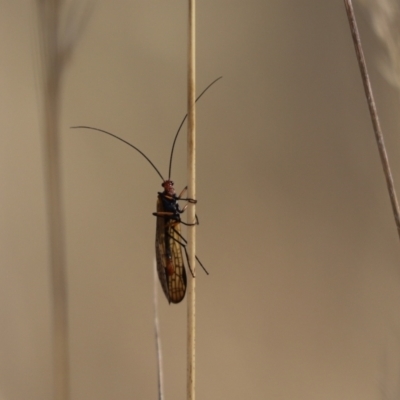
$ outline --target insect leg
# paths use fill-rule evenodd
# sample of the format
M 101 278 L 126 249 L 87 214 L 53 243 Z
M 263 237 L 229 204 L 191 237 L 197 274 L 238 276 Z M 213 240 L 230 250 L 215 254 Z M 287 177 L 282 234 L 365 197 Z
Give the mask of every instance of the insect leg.
M 158 217 L 169 217 L 174 216 L 174 213 L 161 211 L 162 212 L 155 212 L 151 214 L 155 216 Z M 186 226 L 194 226 L 199 225 L 199 221 L 197 215 L 196 216 L 196 222 L 194 223 L 187 223 L 179 219 L 179 223 L 181 223 Z
M 174 214 L 174 213 L 166 211 L 160 211 L 152 213 L 152 215 L 159 217 L 166 217 L 173 216 Z
M 169 238 L 170 237 L 178 243 L 183 247 L 185 252 L 189 267 L 192 274 L 194 276 L 189 263 L 187 249 L 186 250 L 187 241 L 182 235 L 181 233 L 174 228 L 174 226 L 171 226 L 171 229 L 182 239 L 184 243 L 180 242 L 180 241 L 173 237 L 168 233 Z M 209 274 L 209 273 L 203 265 L 198 257 L 195 254 L 195 257 L 199 264 L 205 272 L 208 276 Z
M 192 204 L 196 204 L 197 202 L 197 200 L 189 198 L 179 198 L 181 197 L 177 198 L 177 200 L 187 201 L 188 202 Z
M 179 200 L 188 201 L 189 203 L 196 204 L 197 202 L 197 200 L 189 198 L 184 198 L 180 197 L 187 191 L 187 185 L 181 192 L 178 196 L 177 200 Z
M 187 223 L 183 221 L 181 221 L 179 222 L 186 226 L 194 226 L 199 225 L 199 220 L 197 214 L 195 214 L 196 222 L 194 223 Z
M 167 217 L 174 216 L 174 213 L 166 211 L 158 211 L 151 214 L 157 217 Z M 199 225 L 199 220 L 197 214 L 195 216 L 196 218 L 196 222 L 194 223 L 189 224 L 182 221 L 178 221 L 181 223 L 186 226 L 192 226 Z M 184 212 L 185 211 L 185 207 L 184 209 L 180 212 Z
M 187 191 L 187 187 L 188 186 L 184 187 L 180 194 L 179 193 L 178 198 L 182 198 L 181 197 L 183 194 L 184 193 Z
M 199 225 L 197 218 L 196 217 L 196 222 L 194 223 L 187 223 L 183 221 L 181 221 L 179 222 L 186 226 L 194 226 Z

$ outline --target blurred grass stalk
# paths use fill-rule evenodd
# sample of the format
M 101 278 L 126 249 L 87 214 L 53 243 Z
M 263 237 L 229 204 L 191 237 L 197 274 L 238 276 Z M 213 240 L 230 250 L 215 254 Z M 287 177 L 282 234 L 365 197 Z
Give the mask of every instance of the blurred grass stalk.
M 44 170 L 46 182 L 46 195 L 48 219 L 50 258 L 50 271 L 52 303 L 53 367 L 53 396 L 55 400 L 69 400 L 69 350 L 68 327 L 68 309 L 65 250 L 64 227 L 62 206 L 59 134 L 58 126 L 59 122 L 60 88 L 62 68 L 58 43 L 58 35 L 60 4 L 59 0 L 37 0 L 40 33 L 42 77 L 43 93 L 43 124 Z
M 383 47 L 387 54 L 379 60 L 379 66 L 383 76 L 400 94 L 400 6 L 398 0 L 358 0 L 358 3 L 365 7 L 370 16 L 373 29 L 376 35 L 382 43 Z M 383 360 L 381 369 L 382 373 L 382 377 L 379 381 L 382 398 L 393 399 L 400 398 L 400 380 L 397 379 L 394 385 L 389 378 L 389 352 L 387 350 L 383 352 Z
M 379 65 L 383 75 L 391 85 L 400 91 L 400 5 L 398 0 L 358 0 L 359 3 L 364 6 L 370 15 L 372 26 L 376 35 L 380 39 L 387 55 L 380 60 Z
M 68 319 L 68 306 L 66 272 L 66 262 L 62 194 L 59 125 L 61 85 L 62 73 L 74 43 L 74 35 L 65 35 L 61 45 L 60 24 L 62 0 L 36 0 L 40 50 L 40 84 L 43 91 L 42 95 L 43 125 L 43 149 L 46 201 L 48 223 L 52 312 L 53 368 L 53 399 L 58 400 L 66 400 L 70 399 Z
M 395 189 L 391 170 L 381 128 L 378 114 L 375 102 L 364 56 L 360 37 L 357 25 L 353 7 L 351 0 L 344 0 L 345 5 L 357 58 L 363 83 L 368 105 L 380 157 L 385 176 L 393 213 L 399 237 L 400 239 L 400 212 Z M 379 13 L 380 17 L 376 19 L 380 21 L 386 21 L 382 16 L 385 15 L 390 19 L 392 18 L 386 9 L 390 9 L 389 4 L 394 5 L 394 1 L 388 0 L 363 0 L 364 2 L 368 1 L 371 5 L 371 10 L 385 10 L 385 13 Z M 398 66 L 399 62 L 398 53 L 397 60 L 387 71 L 392 70 L 392 78 L 396 72 L 400 72 L 394 70 L 394 66 Z M 386 32 L 393 38 L 391 29 L 381 29 L 380 32 Z M 390 51 L 394 51 L 393 42 L 390 46 Z M 392 60 L 396 58 L 392 55 Z

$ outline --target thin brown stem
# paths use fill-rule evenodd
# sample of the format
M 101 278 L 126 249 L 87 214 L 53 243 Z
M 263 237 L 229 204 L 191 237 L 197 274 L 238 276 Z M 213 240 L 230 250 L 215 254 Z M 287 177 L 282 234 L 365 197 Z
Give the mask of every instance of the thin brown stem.
M 386 149 L 380 124 L 377 110 L 368 73 L 367 67 L 363 51 L 360 37 L 351 0 L 344 0 L 349 23 L 360 71 L 366 96 L 372 123 L 377 144 L 382 166 L 386 180 L 388 190 L 393 212 L 395 222 L 400 239 L 400 214 L 398 202 Z

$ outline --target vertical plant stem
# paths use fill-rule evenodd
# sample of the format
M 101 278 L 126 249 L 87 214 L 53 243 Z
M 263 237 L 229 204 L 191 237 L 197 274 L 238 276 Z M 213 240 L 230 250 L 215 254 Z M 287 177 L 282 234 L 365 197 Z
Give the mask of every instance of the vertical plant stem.
M 351 0 L 344 0 L 351 31 L 357 58 L 363 83 L 368 105 L 374 131 L 382 165 L 386 180 L 388 190 L 393 212 L 394 218 L 400 240 L 400 212 L 393 180 L 387 153 L 380 124 L 377 110 L 375 102 L 364 56 L 360 37 Z
M 64 228 L 62 211 L 59 137 L 58 125 L 60 92 L 61 65 L 58 43 L 58 33 L 60 6 L 59 0 L 38 0 L 39 25 L 42 54 L 44 120 L 43 124 L 44 136 L 44 170 L 46 182 L 46 196 L 48 216 L 48 227 L 50 255 L 50 267 L 52 298 L 53 363 L 54 400 L 69 400 L 69 360 L 68 337 L 68 319 L 65 251 L 64 242 Z
M 158 278 L 156 261 L 154 259 L 153 268 L 153 290 L 154 312 L 154 327 L 156 347 L 157 366 L 158 390 L 158 400 L 164 400 L 163 379 L 162 351 L 161 345 L 161 341 L 159 321 L 158 310 L 158 293 L 157 289 L 158 285 Z
M 189 0 L 188 43 L 188 131 L 187 135 L 188 173 L 188 198 L 196 199 L 196 171 L 195 164 L 196 160 L 195 113 L 195 90 L 196 92 L 195 80 L 195 0 Z M 188 274 L 189 278 L 187 308 L 187 321 L 188 325 L 187 330 L 187 400 L 195 400 L 195 338 L 196 316 L 195 309 L 196 303 L 195 288 L 195 278 Z M 195 241 L 195 225 L 188 228 L 188 245 L 189 259 L 194 277 L 196 264 L 195 255 L 196 250 Z M 190 224 L 195 220 L 195 204 L 189 204 L 187 217 Z

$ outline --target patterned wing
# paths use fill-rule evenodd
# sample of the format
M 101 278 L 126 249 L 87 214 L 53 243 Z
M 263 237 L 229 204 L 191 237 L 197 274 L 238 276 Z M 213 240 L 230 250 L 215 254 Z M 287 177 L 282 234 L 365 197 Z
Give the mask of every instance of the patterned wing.
M 174 268 L 173 272 L 168 278 L 168 283 L 170 298 L 171 302 L 178 303 L 183 300 L 186 290 L 187 284 L 187 280 L 185 268 L 183 259 L 182 254 L 182 249 L 180 243 L 183 240 L 179 237 L 180 229 L 180 224 L 175 222 L 168 227 L 170 247 L 172 255 L 173 264 Z
M 182 254 L 181 244 L 180 246 L 181 238 L 179 237 L 180 229 L 180 223 L 161 216 L 157 216 L 156 239 L 155 243 L 156 249 L 157 270 L 160 282 L 165 295 L 170 303 L 178 303 L 182 301 L 185 295 L 187 283 L 187 279 Z M 158 197 L 157 206 L 157 212 L 162 212 L 164 211 L 161 199 Z

